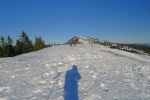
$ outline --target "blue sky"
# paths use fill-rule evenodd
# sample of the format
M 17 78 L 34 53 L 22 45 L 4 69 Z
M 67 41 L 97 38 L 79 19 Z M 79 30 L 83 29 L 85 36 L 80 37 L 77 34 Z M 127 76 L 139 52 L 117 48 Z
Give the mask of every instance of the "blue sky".
M 75 35 L 81 35 L 88 36 L 101 39 L 115 42 L 134 43 L 150 43 L 150 0 L 0 0 L 0 36 L 5 36 L 10 35 L 14 40 L 18 37 L 21 31 L 26 31 L 33 40 L 35 36 L 42 36 L 47 43 L 52 42 L 63 42 Z

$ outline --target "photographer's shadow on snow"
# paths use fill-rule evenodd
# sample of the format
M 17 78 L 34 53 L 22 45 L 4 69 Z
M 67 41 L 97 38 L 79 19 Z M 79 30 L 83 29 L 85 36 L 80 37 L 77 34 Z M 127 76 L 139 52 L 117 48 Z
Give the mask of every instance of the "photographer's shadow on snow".
M 81 77 L 78 71 L 77 65 L 73 65 L 72 68 L 73 69 L 68 70 L 66 73 L 65 79 L 64 92 L 64 100 L 78 100 L 78 80 L 82 79 L 81 78 Z

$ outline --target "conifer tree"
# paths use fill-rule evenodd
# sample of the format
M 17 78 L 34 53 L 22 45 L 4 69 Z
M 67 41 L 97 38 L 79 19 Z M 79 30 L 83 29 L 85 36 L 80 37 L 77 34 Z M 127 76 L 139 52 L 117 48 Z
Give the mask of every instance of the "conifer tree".
M 11 37 L 9 36 L 8 35 L 7 40 L 9 45 L 13 45 L 13 41 Z
M 22 48 L 22 53 L 24 53 L 31 52 L 33 49 L 32 41 L 30 40 L 27 34 L 23 31 L 21 34 L 18 42 L 19 42 L 19 47 L 21 43 L 22 47 L 21 45 Z
M 5 46 L 8 46 L 8 56 L 15 56 L 16 54 L 15 53 L 15 49 L 13 45 L 13 40 L 9 35 L 7 38 L 7 45 Z
M 23 53 L 23 43 L 17 39 L 15 48 L 17 56 L 18 55 Z
M 5 39 L 2 35 L 0 39 L 1 43 L 1 49 L 0 54 L 2 58 L 5 54 L 5 49 L 4 49 L 6 44 Z
M 5 38 L 2 36 L 1 35 L 0 42 L 0 57 L 4 56 L 3 55 L 3 49 L 5 42 Z
M 45 47 L 45 44 L 41 37 L 35 37 L 35 39 L 34 50 L 39 50 Z
M 1 37 L 1 46 L 3 47 L 5 44 L 5 39 L 2 35 Z
M 7 38 L 7 39 L 6 41 L 4 37 L 1 37 L 2 45 L 1 51 L 0 54 L 2 57 L 6 57 L 15 56 L 15 51 L 13 45 L 13 41 L 9 35 Z

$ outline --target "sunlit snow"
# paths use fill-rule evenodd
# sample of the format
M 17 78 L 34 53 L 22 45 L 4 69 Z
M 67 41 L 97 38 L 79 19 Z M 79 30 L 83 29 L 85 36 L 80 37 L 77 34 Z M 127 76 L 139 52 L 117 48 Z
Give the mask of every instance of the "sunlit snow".
M 67 70 L 71 69 L 73 64 L 77 64 L 79 72 L 81 76 L 79 83 L 78 92 L 79 100 L 150 100 L 150 56 L 136 54 L 109 48 L 104 46 L 98 45 L 80 44 L 75 47 L 71 47 L 68 45 L 64 45 L 54 46 L 38 51 L 13 57 L 7 58 L 0 58 L 0 100 L 46 100 L 52 88 L 53 89 L 51 95 L 49 96 L 49 100 L 64 100 L 63 95 L 64 97 L 63 91 L 64 81 L 65 75 Z M 59 72 L 60 76 L 58 81 L 55 85 Z M 53 90 L 54 83 L 55 86 Z

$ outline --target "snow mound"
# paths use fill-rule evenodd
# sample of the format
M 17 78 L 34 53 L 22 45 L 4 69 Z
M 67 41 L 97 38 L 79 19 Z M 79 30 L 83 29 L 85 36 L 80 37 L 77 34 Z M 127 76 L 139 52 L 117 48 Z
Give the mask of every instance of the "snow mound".
M 79 100 L 150 100 L 150 56 L 142 55 L 135 54 L 109 48 L 99 45 L 95 45 L 81 44 L 74 47 L 70 47 L 69 45 L 65 45 L 53 46 L 49 48 L 46 48 L 42 50 L 30 53 L 21 55 L 11 58 L 0 58 L 0 100 L 47 100 L 45 99 L 52 100 L 64 100 L 64 84 L 66 71 L 72 68 L 72 64 L 77 64 L 79 73 L 80 73 L 81 77 L 78 84 L 78 91 Z M 58 77 L 59 73 L 61 75 Z

